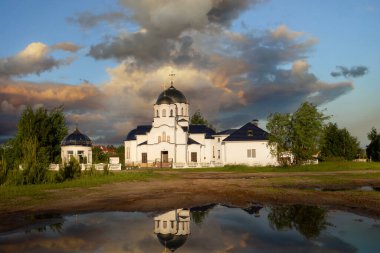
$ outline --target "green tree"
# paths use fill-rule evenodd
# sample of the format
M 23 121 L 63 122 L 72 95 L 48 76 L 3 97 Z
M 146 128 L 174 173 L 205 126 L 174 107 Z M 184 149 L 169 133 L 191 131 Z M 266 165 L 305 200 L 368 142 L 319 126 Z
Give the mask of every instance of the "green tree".
M 39 183 L 45 181 L 46 170 L 49 163 L 58 163 L 60 160 L 60 144 L 65 135 L 67 135 L 67 128 L 65 125 L 65 120 L 62 107 L 55 108 L 50 111 L 42 107 L 35 110 L 28 106 L 22 113 L 18 123 L 16 136 L 5 144 L 2 154 L 2 161 L 6 165 L 1 174 L 8 174 L 10 170 L 18 171 L 20 164 L 23 170 L 22 173 L 24 179 L 22 183 Z
M 267 128 L 270 133 L 269 140 L 269 144 L 271 148 L 272 154 L 277 155 L 277 157 L 283 157 L 283 152 L 290 151 L 294 158 L 294 162 L 297 164 L 301 164 L 305 161 L 312 159 L 315 154 L 319 151 L 320 141 L 322 136 L 324 121 L 328 118 L 323 113 L 318 111 L 316 107 L 312 103 L 304 102 L 293 115 L 285 114 L 276 113 L 269 116 L 268 121 Z
M 268 119 L 267 129 L 270 133 L 269 138 L 269 144 L 271 151 L 272 155 L 276 156 L 279 162 L 283 166 L 288 164 L 291 162 L 286 157 L 280 155 L 291 151 L 291 129 L 292 131 L 291 124 L 291 114 L 284 114 L 276 113 L 270 115 Z
M 367 136 L 370 141 L 370 144 L 367 146 L 366 151 L 368 159 L 370 159 L 373 161 L 380 161 L 380 136 L 377 132 L 376 128 L 373 127 Z
M 109 157 L 107 153 L 103 152 L 99 146 L 93 146 L 92 151 L 93 160 L 92 160 L 94 164 L 99 163 L 107 163 L 109 161 Z
M 197 110 L 191 117 L 190 119 L 190 123 L 192 124 L 205 125 L 210 128 L 215 130 L 215 129 L 212 124 L 209 123 L 203 116 L 200 111 L 201 110 Z
M 347 129 L 343 128 L 344 129 L 339 129 L 336 123 L 330 123 L 324 128 L 321 149 L 321 157 L 324 159 L 331 159 L 342 158 L 346 160 L 351 160 L 355 159 L 358 155 L 360 151 L 359 143 L 357 139 L 351 135 Z

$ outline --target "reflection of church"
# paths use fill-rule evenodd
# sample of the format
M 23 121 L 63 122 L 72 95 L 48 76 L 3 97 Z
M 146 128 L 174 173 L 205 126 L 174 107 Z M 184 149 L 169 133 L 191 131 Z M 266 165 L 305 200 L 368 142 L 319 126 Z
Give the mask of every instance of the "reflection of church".
M 173 252 L 180 247 L 186 242 L 187 238 L 190 233 L 190 211 L 185 209 L 176 209 L 157 216 L 154 219 L 155 224 L 154 228 L 154 232 L 162 245 L 165 246 L 164 253 L 169 252 Z

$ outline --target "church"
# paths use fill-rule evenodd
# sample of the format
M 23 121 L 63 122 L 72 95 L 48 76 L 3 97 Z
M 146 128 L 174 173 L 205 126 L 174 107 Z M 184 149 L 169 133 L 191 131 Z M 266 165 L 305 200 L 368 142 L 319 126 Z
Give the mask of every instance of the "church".
M 163 91 L 158 97 L 153 107 L 153 120 L 151 125 L 140 125 L 129 132 L 124 142 L 125 148 L 125 166 L 150 167 L 190 168 L 193 167 L 218 167 L 231 164 L 242 164 L 252 166 L 278 165 L 277 160 L 270 152 L 268 144 L 268 133 L 258 126 L 258 121 L 254 120 L 247 123 L 238 129 L 228 129 L 220 132 L 216 132 L 207 126 L 203 125 L 195 125 L 190 123 L 189 110 L 189 104 L 186 97 L 182 92 L 175 88 L 172 81 L 171 86 Z

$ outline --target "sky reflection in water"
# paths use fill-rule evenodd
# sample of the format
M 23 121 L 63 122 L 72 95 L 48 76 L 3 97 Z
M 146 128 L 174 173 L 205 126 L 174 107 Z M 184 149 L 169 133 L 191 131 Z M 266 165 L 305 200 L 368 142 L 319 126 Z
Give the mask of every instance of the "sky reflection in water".
M 377 241 L 380 236 L 380 221 L 340 211 L 327 211 L 322 208 L 296 205 L 290 206 L 264 207 L 254 206 L 245 210 L 216 205 L 211 205 L 207 207 L 191 209 L 190 216 L 190 234 L 185 242 L 176 252 L 188 253 L 213 252 L 217 253 L 254 252 L 375 252 L 379 249 Z M 31 252 L 97 252 L 129 252 L 133 253 L 148 252 L 164 252 L 164 246 L 160 243 L 154 227 L 160 214 L 145 213 L 107 212 L 67 216 L 37 217 L 42 219 L 35 224 L 24 229 L 0 234 L 0 253 Z

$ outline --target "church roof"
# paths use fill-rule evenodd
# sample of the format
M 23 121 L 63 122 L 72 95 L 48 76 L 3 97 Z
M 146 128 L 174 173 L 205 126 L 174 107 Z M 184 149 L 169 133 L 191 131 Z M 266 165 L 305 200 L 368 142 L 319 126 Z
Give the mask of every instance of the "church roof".
M 144 135 L 150 131 L 152 127 L 151 125 L 139 125 L 141 126 L 136 126 L 138 127 L 134 129 L 129 132 L 125 140 L 127 141 L 132 140 L 136 140 L 136 135 Z
M 188 132 L 194 134 L 203 134 L 207 135 L 204 137 L 207 139 L 212 139 L 213 137 L 211 136 L 215 134 L 215 131 L 207 126 L 205 125 L 199 125 L 195 124 L 193 125 L 189 125 L 189 127 Z
M 189 145 L 194 144 L 200 145 L 201 144 L 191 138 L 188 138 L 187 144 Z
M 187 100 L 183 93 L 175 88 L 172 82 L 171 86 L 160 94 L 156 102 L 157 105 L 162 104 L 184 103 L 187 103 Z
M 169 249 L 169 250 L 173 252 L 182 246 L 186 241 L 188 236 L 186 235 L 165 234 L 163 234 L 159 233 L 158 235 L 157 233 L 157 238 L 158 238 L 160 243 L 165 247 Z
M 257 126 L 251 122 L 249 122 L 243 126 L 239 129 L 232 133 L 226 138 L 222 141 L 249 141 L 264 140 L 268 140 L 268 133 Z
M 236 129 L 226 129 L 228 130 L 221 131 L 215 134 L 216 135 L 229 135 L 238 130 Z
M 86 146 L 90 147 L 92 146 L 92 142 L 90 138 L 87 135 L 83 134 L 76 128 L 76 130 L 72 133 L 68 135 L 62 140 L 61 145 L 62 146 Z

